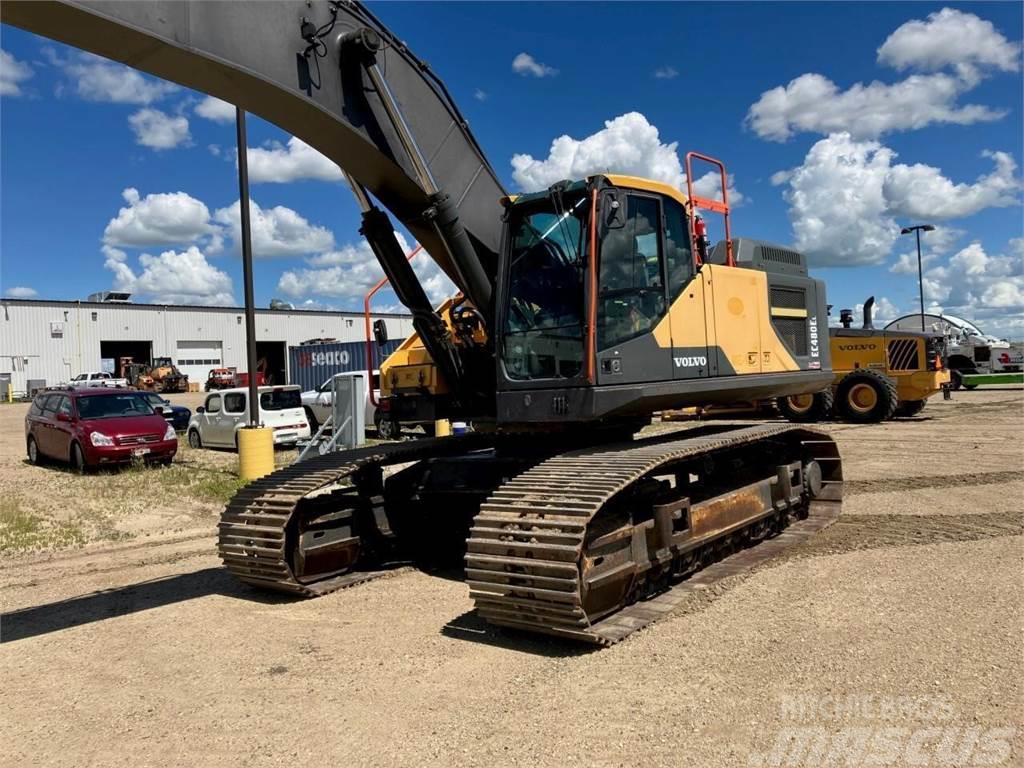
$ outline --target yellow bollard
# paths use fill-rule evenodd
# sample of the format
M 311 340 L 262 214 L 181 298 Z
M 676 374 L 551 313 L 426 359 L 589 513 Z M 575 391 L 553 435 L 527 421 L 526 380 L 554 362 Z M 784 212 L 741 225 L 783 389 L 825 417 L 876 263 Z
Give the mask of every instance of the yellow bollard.
M 273 429 L 263 427 L 253 428 L 246 427 L 238 430 L 239 475 L 242 480 L 251 481 L 269 474 L 274 471 Z
M 437 419 L 435 422 L 435 436 L 438 437 L 451 436 L 451 427 L 450 422 L 446 419 Z

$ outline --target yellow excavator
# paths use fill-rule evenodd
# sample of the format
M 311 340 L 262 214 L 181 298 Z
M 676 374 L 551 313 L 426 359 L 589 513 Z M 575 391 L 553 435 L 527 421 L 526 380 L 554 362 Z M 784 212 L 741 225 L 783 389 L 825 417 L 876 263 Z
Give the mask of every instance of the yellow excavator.
M 473 421 L 477 430 L 469 435 L 378 445 L 323 455 L 280 470 L 240 490 L 224 510 L 219 527 L 219 554 L 231 574 L 259 588 L 315 597 L 374 578 L 390 563 L 449 552 L 464 556 L 466 580 L 480 616 L 498 625 L 601 644 L 613 643 L 673 609 L 680 580 L 741 549 L 734 562 L 748 565 L 834 520 L 841 504 L 842 466 L 835 443 L 824 434 L 793 425 L 713 426 L 647 436 L 636 434 L 659 409 L 813 393 L 831 384 L 824 286 L 809 277 L 803 255 L 787 248 L 731 236 L 725 167 L 714 159 L 692 153 L 685 158 L 688 181 L 695 161 L 715 164 L 722 182 L 720 198 L 703 198 L 657 182 L 609 173 L 561 182 L 531 194 L 508 195 L 441 80 L 362 4 L 329 0 L 271 0 L 247 3 L 6 0 L 0 7 L 2 21 L 102 55 L 237 104 L 290 132 L 342 166 L 363 213 L 361 229 L 397 295 L 411 313 L 423 362 L 429 357 L 439 416 Z M 461 291 L 441 313 L 435 312 L 403 252 L 386 209 L 400 220 Z M 711 249 L 695 218 L 697 209 L 725 216 L 725 239 Z M 390 401 L 397 411 L 406 406 L 397 387 Z

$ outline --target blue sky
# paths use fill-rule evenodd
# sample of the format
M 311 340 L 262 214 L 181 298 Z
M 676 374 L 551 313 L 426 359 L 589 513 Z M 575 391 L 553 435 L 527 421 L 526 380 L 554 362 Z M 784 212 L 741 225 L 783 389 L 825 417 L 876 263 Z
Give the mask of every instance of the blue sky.
M 692 148 L 725 159 L 742 202 L 734 211 L 734 233 L 795 245 L 807 252 L 835 307 L 853 307 L 874 293 L 883 317 L 917 309 L 916 261 L 907 261 L 913 242 L 898 236 L 899 226 L 928 220 L 941 228 L 926 238 L 927 304 L 974 318 L 989 331 L 1024 338 L 1024 246 L 1021 203 L 1022 87 L 1019 3 L 564 4 L 388 3 L 370 7 L 446 81 L 505 185 L 512 190 L 596 171 L 635 172 L 678 183 L 682 153 Z M 70 299 L 115 286 L 130 288 L 138 300 L 215 303 L 241 299 L 241 271 L 231 231 L 238 207 L 231 114 L 197 94 L 89 57 L 5 25 L 0 30 L 0 293 Z M 358 210 L 329 162 L 255 117 L 250 120 L 249 142 L 263 171 L 251 188 L 264 238 L 257 237 L 256 296 L 262 306 L 275 296 L 308 306 L 354 307 L 379 273 L 358 235 Z M 419 267 L 435 298 L 447 288 L 436 269 Z

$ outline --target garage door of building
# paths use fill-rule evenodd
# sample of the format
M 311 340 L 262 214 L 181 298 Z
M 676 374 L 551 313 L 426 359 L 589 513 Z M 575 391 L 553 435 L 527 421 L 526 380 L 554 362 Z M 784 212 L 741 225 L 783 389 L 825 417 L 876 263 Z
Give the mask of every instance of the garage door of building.
M 210 368 L 222 367 L 222 341 L 178 341 L 177 346 L 177 356 L 175 361 L 180 371 L 188 376 L 190 382 L 198 382 L 201 386 L 206 380 Z

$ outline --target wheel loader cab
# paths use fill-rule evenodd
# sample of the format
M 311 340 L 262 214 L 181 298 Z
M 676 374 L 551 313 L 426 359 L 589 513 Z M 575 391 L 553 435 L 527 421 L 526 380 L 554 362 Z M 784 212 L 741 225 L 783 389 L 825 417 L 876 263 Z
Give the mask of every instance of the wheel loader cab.
M 584 422 L 643 416 L 661 408 L 751 398 L 761 389 L 781 387 L 803 392 L 827 386 L 827 345 L 817 343 L 818 317 L 825 317 L 823 285 L 808 278 L 800 254 L 747 240 L 743 250 L 751 263 L 732 266 L 712 255 L 706 264 L 693 257 L 687 199 L 674 187 L 649 180 L 623 176 L 599 176 L 576 182 L 562 182 L 543 192 L 506 199 L 496 339 L 498 392 L 497 417 L 502 422 Z M 772 264 L 769 251 L 788 264 Z

